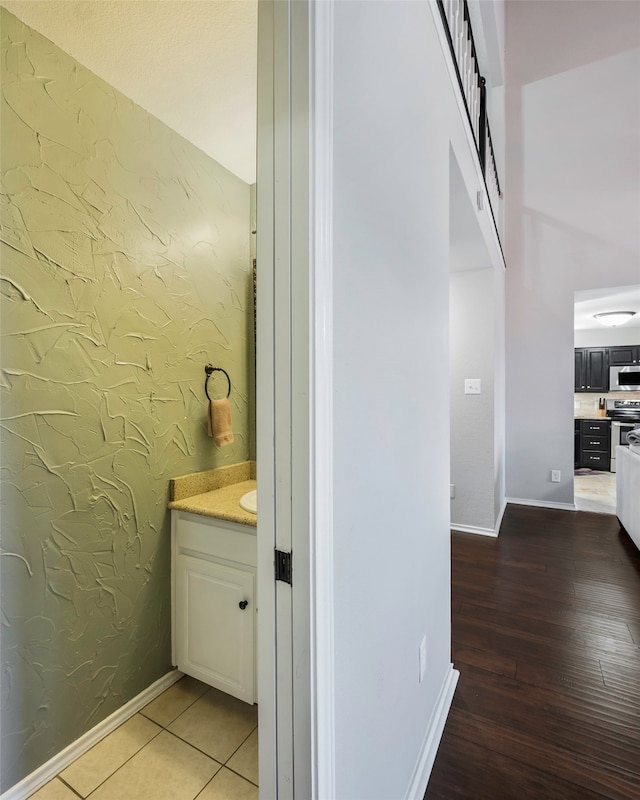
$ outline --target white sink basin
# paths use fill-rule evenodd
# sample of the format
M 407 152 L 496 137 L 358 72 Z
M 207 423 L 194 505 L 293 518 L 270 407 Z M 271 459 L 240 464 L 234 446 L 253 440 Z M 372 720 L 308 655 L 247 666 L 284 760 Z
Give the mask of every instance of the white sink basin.
M 241 497 L 239 503 L 241 507 L 246 511 L 257 515 L 257 490 L 253 490 L 248 492 Z

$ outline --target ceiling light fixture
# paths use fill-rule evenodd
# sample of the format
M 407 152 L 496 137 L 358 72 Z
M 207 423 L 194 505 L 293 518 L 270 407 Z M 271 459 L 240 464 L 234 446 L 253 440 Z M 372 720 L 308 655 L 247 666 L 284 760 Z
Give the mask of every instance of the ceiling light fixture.
M 636 312 L 630 311 L 618 311 L 614 312 L 607 312 L 594 315 L 594 318 L 603 325 L 609 327 L 614 327 L 622 325 L 629 321 L 634 316 Z

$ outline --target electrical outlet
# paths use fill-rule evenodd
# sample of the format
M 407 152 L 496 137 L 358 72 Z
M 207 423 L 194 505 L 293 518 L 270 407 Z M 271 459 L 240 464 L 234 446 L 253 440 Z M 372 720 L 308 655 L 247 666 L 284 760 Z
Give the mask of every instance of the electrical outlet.
M 451 499 L 455 498 L 455 486 L 454 484 L 450 484 L 450 497 Z
M 551 481 L 557 483 L 561 482 L 561 471 L 559 470 L 551 470 Z
M 419 648 L 419 682 L 422 683 L 425 675 L 426 669 L 426 635 L 424 635 L 421 641 Z
M 465 394 L 481 394 L 481 379 L 476 378 L 474 379 L 465 379 Z

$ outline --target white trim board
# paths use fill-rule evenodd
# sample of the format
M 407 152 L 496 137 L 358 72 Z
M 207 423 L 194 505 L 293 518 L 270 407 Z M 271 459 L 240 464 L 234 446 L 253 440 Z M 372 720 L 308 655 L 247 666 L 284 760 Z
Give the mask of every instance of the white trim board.
M 575 503 L 563 503 L 551 501 L 534 500 L 517 498 L 509 498 L 511 497 L 505 499 L 507 504 L 512 504 L 546 508 L 559 510 L 576 511 L 578 510 Z
M 423 740 L 418 758 L 404 800 L 422 800 L 426 791 L 429 779 L 433 766 L 460 673 L 450 664 L 445 677 L 432 715 Z
M 455 523 L 451 523 L 450 527 L 452 531 L 480 535 L 497 538 L 498 534 L 497 530 L 495 529 L 473 526 Z
M 0 800 L 24 800 L 29 797 L 114 730 L 136 714 L 140 710 L 182 677 L 183 673 L 177 670 L 173 670 L 159 679 L 65 748 L 1 795 Z
M 487 536 L 495 538 L 498 537 L 504 514 L 507 506 L 507 500 L 504 499 L 494 528 L 489 528 L 453 523 L 450 524 L 450 529 L 460 532 Z
M 495 532 L 496 538 L 499 534 L 505 512 L 507 507 L 507 499 L 503 498 L 501 507 L 496 523 L 495 528 Z
M 333 538 L 334 534 L 333 511 L 333 396 L 333 107 L 334 3 L 314 3 L 312 7 L 312 62 L 311 87 L 313 122 L 311 129 L 311 162 L 310 279 L 312 290 L 312 325 L 310 365 L 311 381 L 311 412 L 310 433 L 312 462 L 310 532 L 312 698 L 312 798 L 335 797 L 335 690 Z

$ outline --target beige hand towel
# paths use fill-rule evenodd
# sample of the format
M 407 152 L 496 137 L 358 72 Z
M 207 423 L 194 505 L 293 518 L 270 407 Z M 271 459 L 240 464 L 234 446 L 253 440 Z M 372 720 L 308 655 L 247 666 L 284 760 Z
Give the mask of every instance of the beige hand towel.
M 214 399 L 209 402 L 208 415 L 208 435 L 213 438 L 216 445 L 221 446 L 233 443 L 234 437 L 232 429 L 231 408 L 228 398 Z

